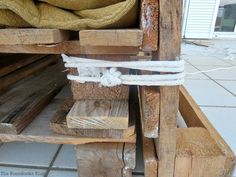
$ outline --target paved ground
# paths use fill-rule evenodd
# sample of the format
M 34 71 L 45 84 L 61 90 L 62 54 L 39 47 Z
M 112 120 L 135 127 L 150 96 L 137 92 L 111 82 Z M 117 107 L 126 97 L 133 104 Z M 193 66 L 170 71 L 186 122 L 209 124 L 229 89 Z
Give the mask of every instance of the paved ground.
M 187 71 L 185 86 L 201 108 L 208 117 L 210 121 L 225 139 L 236 154 L 236 72 L 236 41 L 225 41 L 219 40 L 217 41 L 194 41 L 198 44 L 206 45 L 210 47 L 199 46 L 195 44 L 184 43 L 182 46 L 182 58 L 186 60 L 186 73 Z M 9 177 L 7 176 L 20 177 L 24 176 L 31 177 L 35 176 L 39 177 L 43 176 L 54 177 L 77 177 L 76 164 L 74 147 L 67 145 L 54 145 L 30 143 L 31 144 L 17 143 L 9 143 L 0 145 L 0 177 Z M 137 158 L 139 162 L 133 176 L 139 177 L 143 176 L 143 167 L 141 163 L 140 157 Z M 211 72 L 199 73 L 197 72 L 210 70 L 218 68 L 217 70 Z M 22 174 L 23 171 L 26 174 Z M 218 70 L 220 68 L 223 70 Z

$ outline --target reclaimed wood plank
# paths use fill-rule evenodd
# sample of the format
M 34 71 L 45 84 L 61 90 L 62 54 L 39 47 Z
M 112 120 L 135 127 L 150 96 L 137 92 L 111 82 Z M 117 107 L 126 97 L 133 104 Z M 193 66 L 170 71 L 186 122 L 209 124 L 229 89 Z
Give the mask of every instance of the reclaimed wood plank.
M 1 77 L 10 73 L 18 69 L 34 62 L 46 56 L 44 55 L 38 55 L 20 54 L 14 54 L 5 57 L 1 57 L 0 62 L 0 77 Z
M 44 71 L 38 74 L 38 75 L 22 81 L 14 87 L 1 95 L 0 96 L 0 130 L 1 133 L 18 134 L 23 130 L 50 101 L 59 91 L 63 87 L 66 82 L 65 74 L 61 72 L 64 66 L 60 63 L 55 65 L 48 68 Z
M 157 87 L 139 87 L 139 91 L 140 109 L 141 119 L 143 126 L 143 133 L 145 137 L 152 138 L 157 138 L 159 133 L 159 129 L 160 111 L 160 97 L 159 88 Z
M 68 40 L 69 38 L 69 32 L 67 31 L 56 29 L 47 29 L 27 28 L 21 29 L 19 28 L 15 29 L 9 28 L 5 28 L 7 29 L 0 29 L 0 45 L 5 45 L 24 44 L 53 44 Z
M 120 130 L 127 129 L 128 127 L 129 116 L 128 107 L 128 100 L 80 100 L 75 102 L 75 103 L 68 114 L 67 115 L 67 122 L 68 128 L 89 129 L 111 129 Z
M 117 30 L 112 30 L 108 29 L 110 30 L 82 30 L 79 32 L 80 42 L 81 46 L 131 46 L 138 47 L 142 45 L 142 39 L 143 34 L 142 30 L 135 29 Z
M 49 55 L 33 63 L 21 68 L 20 69 L 13 72 L 5 76 L 0 78 L 1 85 L 0 86 L 0 90 L 6 89 L 8 87 L 16 83 L 16 82 L 25 78 L 43 69 L 49 65 L 58 61 L 59 57 L 51 56 Z
M 122 177 L 120 176 L 128 177 L 132 177 L 132 169 L 134 169 L 135 165 L 135 155 L 136 151 L 135 144 L 119 143 L 91 143 L 93 144 L 78 145 L 76 148 L 77 154 L 78 172 L 79 176 L 90 177 L 97 177 L 101 176 L 112 177 Z
M 143 37 L 142 50 L 146 52 L 157 51 L 158 49 L 158 32 L 159 10 L 159 0 L 141 0 L 141 5 L 140 3 L 141 11 L 140 26 L 143 31 Z
M 65 41 L 57 44 L 47 45 L 21 45 L 23 44 L 15 45 L 8 45 L 4 44 L 0 45 L 0 53 L 20 53 L 49 54 L 60 54 L 65 53 L 63 54 L 78 55 L 89 54 L 93 55 L 94 54 L 101 55 L 108 54 L 113 55 L 111 54 L 117 55 L 115 54 L 121 55 L 119 54 L 128 55 L 134 55 L 138 54 L 139 50 L 139 48 L 138 47 L 120 46 L 81 46 L 79 41 L 73 40 L 75 41 Z
M 158 172 L 158 176 L 173 177 L 174 175 L 174 164 L 176 152 L 176 140 L 177 118 L 179 98 L 179 89 L 178 85 L 173 87 L 160 87 L 160 124 L 159 137 L 160 138 L 156 139 L 158 157 L 159 161 Z M 170 60 L 177 60 L 180 55 L 181 39 L 181 28 L 182 6 L 182 1 L 176 0 L 159 0 L 159 44 L 158 48 L 159 52 L 153 54 L 154 59 L 158 59 L 163 61 Z
M 128 129 L 122 130 L 116 130 L 90 129 L 76 129 L 68 128 L 66 120 L 66 116 L 72 107 L 75 101 L 71 98 L 68 98 L 54 115 L 51 121 L 50 122 L 50 126 L 55 133 L 61 134 L 74 136 L 81 137 L 100 138 L 128 138 L 135 135 L 135 118 L 134 116 L 130 116 L 129 125 Z
M 180 113 L 181 113 L 188 127 L 201 127 L 206 128 L 212 137 L 216 142 L 217 144 L 226 155 L 227 157 L 224 167 L 224 176 L 230 176 L 233 171 L 234 167 L 236 163 L 236 157 L 232 150 L 222 137 L 216 130 L 196 103 L 184 87 L 180 87 L 180 97 L 179 102 L 180 100 L 179 107 Z

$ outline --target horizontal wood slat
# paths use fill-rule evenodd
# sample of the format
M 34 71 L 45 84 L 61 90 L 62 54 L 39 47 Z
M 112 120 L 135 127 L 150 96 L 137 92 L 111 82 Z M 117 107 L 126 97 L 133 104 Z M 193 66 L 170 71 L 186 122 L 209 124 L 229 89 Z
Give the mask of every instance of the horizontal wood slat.
M 124 30 L 83 30 L 79 32 L 80 42 L 81 46 L 131 46 L 138 47 L 142 45 L 143 34 L 142 30 L 128 29 Z
M 12 29 L 9 28 L 5 29 L 0 29 L 0 45 L 5 45 L 24 44 L 53 44 L 61 42 L 69 39 L 69 32 L 57 29 L 46 29 L 28 28 L 22 29 L 16 28 L 18 29 Z

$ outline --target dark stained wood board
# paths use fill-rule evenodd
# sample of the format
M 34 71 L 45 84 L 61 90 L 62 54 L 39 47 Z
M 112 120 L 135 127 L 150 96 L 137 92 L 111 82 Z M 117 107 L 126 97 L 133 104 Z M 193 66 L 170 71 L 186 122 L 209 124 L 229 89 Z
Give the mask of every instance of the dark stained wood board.
M 21 81 L 13 87 L 0 95 L 0 132 L 2 133 L 19 134 L 53 98 L 67 82 L 65 75 L 66 74 L 61 72 L 63 69 L 63 65 L 60 61 L 60 63 L 54 65 L 47 68 L 43 71 L 34 76 Z

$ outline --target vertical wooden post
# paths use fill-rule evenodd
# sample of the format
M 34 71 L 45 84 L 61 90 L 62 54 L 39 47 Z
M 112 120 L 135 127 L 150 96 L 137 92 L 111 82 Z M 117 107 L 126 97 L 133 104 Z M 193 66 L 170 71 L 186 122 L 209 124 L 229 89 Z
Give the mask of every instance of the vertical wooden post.
M 132 177 L 132 171 L 135 167 L 135 144 L 117 143 L 94 143 L 81 145 L 76 146 L 77 155 L 78 171 L 80 177 Z
M 179 99 L 179 87 L 177 86 L 167 87 L 160 87 L 160 121 L 159 136 L 158 140 L 156 139 L 158 157 L 159 161 L 158 177 L 174 177 L 174 165 L 176 150 L 176 133 L 177 127 L 176 123 L 178 107 Z M 159 52 L 154 54 L 154 59 L 165 60 L 177 60 L 180 54 L 181 36 L 181 32 L 182 0 L 159 0 Z

